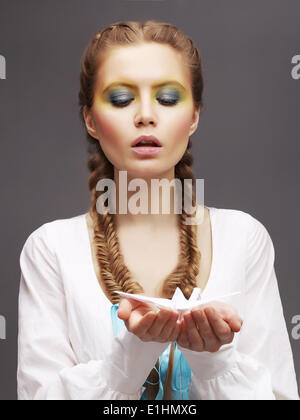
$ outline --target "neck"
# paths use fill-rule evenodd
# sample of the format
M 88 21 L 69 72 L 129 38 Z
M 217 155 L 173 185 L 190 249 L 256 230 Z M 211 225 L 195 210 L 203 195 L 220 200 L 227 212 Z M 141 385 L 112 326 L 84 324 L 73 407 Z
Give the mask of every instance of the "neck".
M 118 225 L 132 225 L 132 224 L 145 226 L 155 230 L 160 230 L 176 226 L 178 219 L 178 215 L 176 212 L 176 203 L 177 203 L 174 185 L 175 179 L 175 169 L 174 167 L 169 171 L 156 177 L 148 176 L 140 176 L 136 177 L 126 171 L 120 171 L 114 168 L 114 179 L 116 187 L 116 220 Z

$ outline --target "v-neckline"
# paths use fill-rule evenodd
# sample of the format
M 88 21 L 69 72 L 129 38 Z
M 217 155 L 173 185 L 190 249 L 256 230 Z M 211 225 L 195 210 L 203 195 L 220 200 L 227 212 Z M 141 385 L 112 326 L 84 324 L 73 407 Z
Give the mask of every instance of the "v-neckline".
M 212 251 L 211 262 L 211 266 L 209 276 L 203 291 L 202 291 L 201 295 L 204 296 L 208 295 L 207 291 L 212 285 L 212 281 L 214 276 L 216 261 L 216 229 L 215 224 L 216 222 L 215 217 L 215 213 L 217 209 L 214 207 L 205 206 L 209 211 L 211 231 L 211 247 Z M 88 222 L 86 217 L 87 213 L 81 215 L 82 225 L 83 230 L 85 239 L 85 246 L 87 249 L 87 262 L 91 272 L 91 275 L 96 282 L 99 287 L 105 301 L 111 308 L 112 302 L 109 300 L 101 286 L 95 271 L 92 252 L 92 245 L 90 240 L 89 233 Z

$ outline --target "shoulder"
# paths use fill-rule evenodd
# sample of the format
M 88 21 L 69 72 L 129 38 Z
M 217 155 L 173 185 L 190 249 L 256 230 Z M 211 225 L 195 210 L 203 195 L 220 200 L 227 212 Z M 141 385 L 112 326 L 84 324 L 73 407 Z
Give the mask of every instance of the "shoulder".
M 60 257 L 62 252 L 64 252 L 73 239 L 70 233 L 77 228 L 78 221 L 85 215 L 81 215 L 67 219 L 59 219 L 44 223 L 30 233 L 26 239 L 19 257 L 19 263 L 21 271 L 20 295 L 22 300 L 34 290 L 37 295 L 43 295 L 47 300 L 52 296 L 56 296 L 64 294 L 64 282 L 61 270 Z
M 22 248 L 21 255 L 27 249 L 31 247 L 37 247 L 46 249 L 50 252 L 54 253 L 56 248 L 60 244 L 67 243 L 72 240 L 74 235 L 79 228 L 81 223 L 83 222 L 83 218 L 85 218 L 85 214 L 81 214 L 73 217 L 61 219 L 57 219 L 44 223 L 32 231 L 26 238 Z
M 232 237 L 235 235 L 239 238 L 243 238 L 245 244 L 245 248 L 247 259 L 255 259 L 259 254 L 264 255 L 268 254 L 274 258 L 275 254 L 273 243 L 270 233 L 264 222 L 258 217 L 248 212 L 236 209 L 213 208 L 214 215 L 216 216 L 218 227 Z
M 219 221 L 223 226 L 227 225 L 236 230 L 243 230 L 246 234 L 251 236 L 254 232 L 269 233 L 266 227 L 260 219 L 260 218 L 248 212 L 238 209 L 219 208 L 213 207 L 208 207 L 212 209 L 212 213 Z

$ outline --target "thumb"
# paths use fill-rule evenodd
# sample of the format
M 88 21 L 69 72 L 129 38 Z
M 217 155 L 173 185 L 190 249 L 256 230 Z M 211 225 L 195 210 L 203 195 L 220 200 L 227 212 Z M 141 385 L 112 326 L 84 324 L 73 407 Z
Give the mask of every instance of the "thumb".
M 132 304 L 130 300 L 126 298 L 122 298 L 119 304 L 119 308 L 118 309 L 117 314 L 119 318 L 125 321 L 129 319 L 132 309 L 133 309 Z
M 243 322 L 243 320 L 238 316 L 231 316 L 233 317 L 228 317 L 225 321 L 228 323 L 231 328 L 233 332 L 239 332 L 242 326 Z

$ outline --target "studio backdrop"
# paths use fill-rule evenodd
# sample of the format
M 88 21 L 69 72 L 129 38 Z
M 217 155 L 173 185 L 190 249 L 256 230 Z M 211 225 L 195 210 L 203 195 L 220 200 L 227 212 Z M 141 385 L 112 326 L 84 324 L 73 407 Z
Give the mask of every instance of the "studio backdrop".
M 205 193 L 205 204 L 216 207 L 241 210 L 251 214 L 264 224 L 273 240 L 275 251 L 275 266 L 285 317 L 293 352 L 298 383 L 300 376 L 300 321 L 299 242 L 300 232 L 299 209 L 300 144 L 299 139 L 300 80 L 300 2 L 296 0 L 285 2 L 280 0 L 76 0 L 0 0 L 0 78 L 1 204 L 0 328 L 0 399 L 17 399 L 16 388 L 18 316 L 18 298 L 20 275 L 19 257 L 26 238 L 41 225 L 52 220 L 72 217 L 87 211 L 90 205 L 90 196 L 88 186 L 87 149 L 85 135 L 78 116 L 78 100 L 80 61 L 85 47 L 93 35 L 102 28 L 112 23 L 123 20 L 145 21 L 150 19 L 169 22 L 177 26 L 194 41 L 201 54 L 204 78 L 204 105 L 197 130 L 192 139 L 192 147 L 195 160 L 193 166 L 196 178 L 204 179 Z

